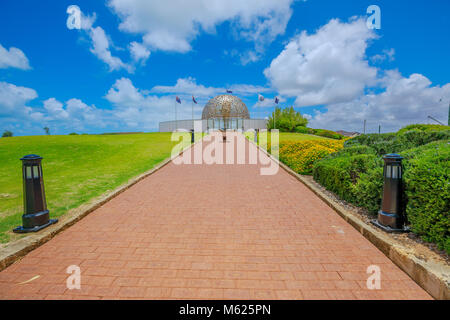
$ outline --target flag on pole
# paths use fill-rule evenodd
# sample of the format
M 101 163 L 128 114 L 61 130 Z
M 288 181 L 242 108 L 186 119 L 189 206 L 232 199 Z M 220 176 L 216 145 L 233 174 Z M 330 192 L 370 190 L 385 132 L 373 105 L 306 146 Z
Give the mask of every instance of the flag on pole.
M 177 95 L 176 97 L 176 103 L 177 101 L 180 105 L 181 103 L 181 101 L 179 97 Z
M 230 94 L 232 93 L 232 91 L 227 89 L 226 92 Z
M 197 102 L 194 97 L 193 95 L 192 97 L 192 101 L 196 104 L 197 104 Z
M 278 97 L 275 97 L 275 103 L 278 104 L 279 102 L 279 101 Z
M 262 102 L 262 100 L 263 102 L 265 98 L 260 94 L 258 94 L 258 100 Z

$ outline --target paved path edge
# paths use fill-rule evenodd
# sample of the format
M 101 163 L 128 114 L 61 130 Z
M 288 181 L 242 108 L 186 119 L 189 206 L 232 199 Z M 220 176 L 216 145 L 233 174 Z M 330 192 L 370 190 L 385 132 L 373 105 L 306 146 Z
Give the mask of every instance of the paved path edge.
M 450 300 L 450 267 L 446 264 L 439 261 L 426 261 L 415 256 L 414 251 L 401 243 L 390 237 L 385 233 L 366 223 L 361 219 L 351 213 L 338 203 L 329 197 L 312 183 L 277 159 L 250 139 L 247 139 L 273 160 L 279 164 L 281 168 L 301 182 L 321 199 L 382 252 L 412 279 L 434 298 L 440 300 Z
M 171 162 L 174 157 L 170 156 L 151 169 L 137 176 L 132 178 L 125 183 L 116 188 L 97 197 L 59 217 L 58 223 L 50 226 L 37 233 L 31 233 L 25 237 L 12 242 L 1 248 L 0 257 L 0 272 L 22 258 L 28 253 L 52 239 L 56 235 L 74 224 L 92 212 L 145 178 L 151 175 L 164 167 Z M 187 150 L 193 147 L 193 146 L 201 140 L 191 144 L 180 151 L 179 155 L 181 155 Z

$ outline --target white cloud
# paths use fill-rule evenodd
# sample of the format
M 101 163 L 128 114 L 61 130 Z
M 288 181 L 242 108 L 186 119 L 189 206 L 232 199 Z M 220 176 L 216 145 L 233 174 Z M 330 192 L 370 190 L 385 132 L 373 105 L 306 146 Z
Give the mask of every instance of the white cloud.
M 151 48 L 165 51 L 186 52 L 191 50 L 191 43 L 201 32 L 214 33 L 217 26 L 226 21 L 230 22 L 238 38 L 254 42 L 256 51 L 261 52 L 265 44 L 270 43 L 277 36 L 284 33 L 287 24 L 292 14 L 291 6 L 292 0 L 230 0 L 226 1 L 220 0 L 193 0 L 189 1 L 175 0 L 168 6 L 167 2 L 159 1 L 135 0 L 109 0 L 108 4 L 118 15 L 122 21 L 119 28 L 124 31 L 135 34 L 142 34 L 144 44 Z
M 35 90 L 5 82 L 0 82 L 0 120 L 16 122 L 27 121 L 38 121 L 42 119 L 44 115 L 40 112 L 36 112 L 33 108 L 27 105 L 38 96 Z
M 38 96 L 35 90 L 29 88 L 18 86 L 5 82 L 0 82 L 0 115 L 7 116 L 21 111 L 26 105 L 29 101 L 34 100 Z
M 256 103 L 252 106 L 255 107 L 260 107 L 265 108 L 269 107 L 273 108 L 277 106 L 277 105 L 275 102 L 275 96 L 268 96 L 264 96 L 264 100 L 260 102 L 259 98 Z M 279 100 L 279 104 L 280 103 L 286 102 L 286 99 L 284 97 L 280 96 L 276 96 Z M 285 106 L 278 105 L 278 107 L 282 108 Z
M 27 70 L 31 68 L 28 59 L 21 49 L 13 47 L 12 46 L 9 50 L 5 48 L 0 44 L 0 69 L 9 68 L 16 68 L 24 70 Z
M 54 129 L 53 132 L 80 130 L 84 130 L 92 126 L 104 128 L 108 122 L 109 125 L 114 125 L 114 119 L 108 110 L 100 109 L 96 108 L 94 105 L 90 106 L 79 99 L 73 98 L 64 103 L 59 101 L 54 98 L 50 98 L 44 101 L 43 105 L 45 112 L 40 122 Z
M 89 34 L 92 41 L 92 45 L 91 52 L 108 65 L 111 71 L 118 70 L 122 69 L 122 68 L 132 72 L 133 68 L 126 64 L 122 62 L 120 58 L 112 56 L 110 49 L 110 41 L 101 27 L 96 27 L 89 30 Z
M 129 49 L 132 57 L 135 62 L 140 62 L 144 65 L 150 55 L 150 52 L 146 47 L 139 43 L 135 42 L 131 42 L 129 46 Z
M 274 87 L 279 93 L 287 96 L 296 97 L 295 105 L 300 106 L 316 105 L 351 101 L 363 93 L 365 87 L 374 83 L 377 75 L 377 69 L 370 66 L 365 58 L 365 51 L 370 40 L 376 38 L 375 32 L 367 28 L 364 19 L 360 18 L 347 23 L 343 23 L 336 19 L 321 27 L 316 33 L 309 35 L 304 31 L 289 42 L 279 56 L 273 60 L 271 65 L 263 72 Z
M 115 71 L 123 69 L 127 70 L 129 73 L 133 73 L 135 69 L 133 65 L 125 63 L 118 57 L 114 56 L 111 51 L 111 48 L 118 50 L 120 48 L 115 47 L 111 40 L 102 27 L 94 27 L 93 25 L 96 20 L 96 14 L 86 15 L 80 10 L 78 6 L 68 6 L 71 7 L 75 7 L 80 11 L 81 23 L 80 30 L 90 38 L 92 46 L 91 46 L 90 50 L 95 56 L 108 65 L 110 71 Z M 132 43 L 130 46 L 130 53 L 134 59 L 135 62 L 140 61 L 145 62 L 146 58 L 144 59 L 146 53 L 141 49 L 137 43 Z
M 92 29 L 94 22 L 95 24 L 96 18 L 96 14 L 94 13 L 91 15 L 85 15 L 80 9 L 81 19 L 81 29 L 85 30 L 89 30 Z
M 33 102 L 38 96 L 37 92 L 33 89 L 19 86 L 5 82 L 0 82 L 0 125 L 2 129 L 10 128 L 15 134 L 26 131 L 41 134 L 43 125 L 51 128 L 52 133 L 63 133 L 69 130 L 83 130 L 87 128 L 97 127 L 105 127 L 106 123 L 114 126 L 118 120 L 111 116 L 109 110 L 98 109 L 94 106 L 89 106 L 78 99 L 70 99 L 64 104 L 53 97 L 46 100 L 41 103 L 37 102 Z
M 196 83 L 196 79 L 190 77 L 186 78 L 179 78 L 174 86 L 156 86 L 150 91 L 157 93 L 172 93 L 198 96 L 209 97 L 214 96 L 220 94 L 225 94 L 227 89 L 230 90 L 235 94 L 242 95 L 255 95 L 259 93 L 268 92 L 273 91 L 267 87 L 244 84 L 238 84 L 232 85 L 226 88 L 220 87 L 206 87 L 203 85 Z
M 347 24 L 334 19 L 312 34 L 302 33 L 291 40 L 280 54 L 265 71 L 265 75 L 279 93 L 289 97 L 295 97 L 296 106 L 304 106 L 325 105 L 325 110 L 316 112 L 310 119 L 310 127 L 363 132 L 363 120 L 367 120 L 367 132 L 377 132 L 380 124 L 383 132 L 394 131 L 408 124 L 426 122 L 429 115 L 446 122 L 450 97 L 450 83 L 443 86 L 433 86 L 430 80 L 419 74 L 412 74 L 408 77 L 403 77 L 397 70 L 383 71 L 369 65 L 369 59 L 366 55 L 366 50 L 371 41 L 378 38 L 373 30 L 368 29 L 363 18 L 352 18 Z M 395 50 L 391 48 L 369 58 L 374 63 L 394 60 Z
M 370 60 L 374 63 L 379 63 L 385 61 L 387 58 L 389 62 L 391 62 L 395 60 L 395 50 L 392 48 L 388 50 L 384 49 L 382 54 L 377 54 L 371 57 Z
M 152 90 L 152 92 L 165 93 L 174 93 L 198 96 L 211 96 L 215 95 L 219 93 L 225 93 L 225 88 L 206 87 L 203 85 L 198 85 L 194 78 L 189 77 L 185 78 L 178 79 L 174 86 L 155 86 Z
M 230 88 L 233 92 L 233 94 L 246 95 L 255 95 L 263 93 L 273 92 L 273 89 L 268 87 L 254 85 L 244 84 L 238 84 L 230 86 Z
M 139 128 L 139 130 L 148 130 L 157 128 L 160 121 L 172 120 L 175 119 L 175 107 L 177 107 L 178 119 L 189 119 L 191 116 L 191 103 L 190 97 L 186 97 L 186 99 L 182 99 L 182 105 L 175 104 L 175 96 L 164 96 L 160 97 L 155 95 L 150 95 L 147 91 L 136 88 L 129 78 L 121 78 L 116 81 L 105 97 L 108 101 L 112 103 L 114 107 L 113 113 L 116 119 L 122 122 L 129 128 Z M 195 111 L 197 115 L 200 109 L 197 105 Z
M 398 71 L 387 71 L 382 81 L 385 90 L 378 94 L 366 94 L 350 102 L 327 105 L 327 112 L 315 114 L 311 120 L 309 125 L 316 128 L 341 129 L 362 132 L 363 121 L 367 120 L 368 132 L 377 132 L 379 124 L 383 131 L 394 131 L 406 125 L 414 123 L 427 123 L 427 116 L 431 115 L 445 123 L 448 116 L 448 104 L 450 100 L 450 83 L 443 86 L 431 86 L 431 81 L 423 75 L 417 74 L 412 74 L 408 77 L 402 77 Z
M 51 98 L 44 101 L 44 105 L 45 111 L 46 109 L 48 113 L 50 118 L 55 119 L 66 119 L 69 117 L 69 113 L 63 108 L 63 104 L 55 99 L 56 98 Z

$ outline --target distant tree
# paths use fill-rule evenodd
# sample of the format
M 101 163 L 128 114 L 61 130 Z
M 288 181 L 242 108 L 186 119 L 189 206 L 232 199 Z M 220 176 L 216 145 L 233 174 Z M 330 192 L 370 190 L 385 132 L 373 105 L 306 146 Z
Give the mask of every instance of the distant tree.
M 5 130 L 3 134 L 2 133 L 2 137 L 11 137 L 13 136 L 13 132 L 9 131 L 10 130 Z
M 48 127 L 44 127 L 43 129 L 47 135 L 50 135 L 50 129 Z
M 276 107 L 275 110 L 269 118 L 268 121 L 267 128 L 270 130 L 274 128 L 279 130 L 283 132 L 294 132 L 296 127 L 306 127 L 308 120 L 302 116 L 300 112 L 295 111 L 292 106 L 283 109 Z M 275 117 L 275 122 L 273 121 Z
M 74 132 L 70 133 L 68 134 L 70 135 L 78 135 L 78 133 Z

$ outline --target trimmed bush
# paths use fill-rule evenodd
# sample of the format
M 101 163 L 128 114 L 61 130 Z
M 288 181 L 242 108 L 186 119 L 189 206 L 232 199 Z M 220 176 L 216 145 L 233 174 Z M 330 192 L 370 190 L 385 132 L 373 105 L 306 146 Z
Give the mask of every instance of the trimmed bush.
M 354 185 L 362 173 L 365 173 L 372 166 L 376 163 L 377 159 L 376 155 L 372 154 L 358 154 L 351 156 L 345 156 L 325 159 L 316 163 L 313 168 L 313 173 L 314 179 L 327 189 L 335 193 L 344 200 L 354 203 L 357 201 L 353 185 Z
M 293 130 L 297 133 L 310 134 L 312 134 L 312 129 L 308 128 L 304 126 L 298 126 Z
M 355 204 L 359 206 L 367 209 L 370 213 L 375 215 L 379 211 L 381 207 L 382 193 L 384 180 L 383 173 L 383 162 L 380 158 L 374 163 L 374 167 L 369 169 L 366 173 L 361 173 L 359 178 L 354 186 Z
M 348 147 L 356 145 L 363 145 L 372 146 L 374 143 L 379 142 L 389 141 L 395 139 L 396 135 L 395 133 L 385 133 L 381 134 L 370 134 L 360 135 L 346 141 L 344 145 L 346 147 Z
M 406 132 L 393 139 L 391 135 L 387 136 L 389 140 L 381 141 L 371 137 L 362 137 L 362 141 L 374 141 L 371 147 L 360 144 L 354 144 L 345 148 L 334 154 L 328 156 L 315 164 L 313 168 L 314 179 L 329 190 L 335 193 L 341 198 L 356 205 L 366 208 L 371 214 L 376 214 L 381 207 L 383 180 L 383 162 L 382 157 L 376 154 L 384 148 L 390 152 L 398 150 L 402 147 L 410 146 L 416 144 L 420 146 L 399 152 L 404 157 L 403 164 L 404 168 L 403 173 L 405 208 L 406 215 L 413 231 L 427 241 L 436 243 L 442 249 L 450 253 L 450 139 L 425 143 L 430 140 L 448 137 L 448 131 L 433 131 L 425 132 L 414 129 Z
M 398 153 L 408 149 L 414 148 L 435 141 L 450 139 L 450 130 L 432 131 L 422 131 L 417 129 L 413 129 L 405 132 L 402 134 L 389 133 L 385 134 L 373 134 L 361 135 L 346 141 L 344 145 L 346 147 L 361 145 L 371 146 L 378 155 L 384 155 L 390 153 Z
M 320 136 L 327 137 L 327 138 L 336 139 L 340 140 L 344 138 L 344 136 L 337 133 L 333 131 L 322 129 L 311 129 L 313 130 L 313 134 Z
M 433 143 L 420 148 L 413 149 L 403 155 L 410 158 L 405 164 L 404 176 L 405 192 L 407 200 L 406 211 L 407 217 L 411 225 L 413 231 L 419 235 L 426 241 L 433 242 L 450 254 L 450 145 L 450 141 L 444 141 L 437 143 Z
M 450 130 L 450 126 L 441 125 L 433 124 L 411 124 L 413 125 L 409 125 L 403 128 L 398 131 L 398 134 L 402 134 L 406 132 L 414 129 L 417 130 L 430 132 L 428 131 L 441 131 Z

